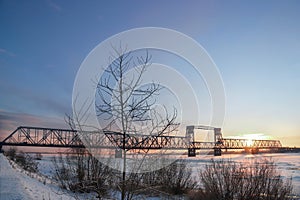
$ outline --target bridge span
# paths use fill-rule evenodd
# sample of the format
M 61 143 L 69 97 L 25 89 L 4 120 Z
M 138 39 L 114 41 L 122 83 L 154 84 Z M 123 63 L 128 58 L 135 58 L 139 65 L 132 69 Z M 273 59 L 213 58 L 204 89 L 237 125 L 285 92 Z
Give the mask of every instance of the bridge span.
M 130 150 L 139 149 L 147 149 L 151 150 L 159 149 L 188 150 L 188 156 L 196 156 L 196 150 L 207 149 L 213 149 L 216 156 L 221 155 L 222 149 L 254 149 L 257 151 L 260 149 L 279 149 L 283 147 L 279 140 L 252 140 L 250 145 L 249 140 L 243 139 L 227 139 L 222 137 L 221 129 L 208 126 L 187 126 L 186 135 L 182 136 L 162 135 L 158 136 L 152 135 L 130 134 L 123 135 L 122 133 L 109 131 L 102 131 L 86 132 L 86 134 L 79 134 L 82 133 L 76 130 L 50 128 L 36 127 L 20 126 L 8 136 L 0 143 L 0 149 L 4 146 L 21 146 L 44 147 L 71 148 L 93 148 L 122 149 Z M 194 129 L 214 130 L 214 142 L 195 141 Z

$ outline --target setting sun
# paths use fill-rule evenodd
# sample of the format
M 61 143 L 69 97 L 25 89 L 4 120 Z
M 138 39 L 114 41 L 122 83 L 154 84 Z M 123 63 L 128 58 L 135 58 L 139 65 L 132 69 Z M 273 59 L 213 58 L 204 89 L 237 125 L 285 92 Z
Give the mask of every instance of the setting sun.
M 245 139 L 246 141 L 246 145 L 248 146 L 252 146 L 254 142 L 254 140 L 267 140 L 271 139 L 271 137 L 261 133 L 257 133 L 255 134 L 245 134 L 238 136 L 231 136 L 227 137 L 230 138 Z
M 253 140 L 251 139 L 247 139 L 246 144 L 248 146 L 252 146 L 253 142 Z
M 263 134 L 246 134 L 244 135 L 243 135 L 239 138 L 248 140 L 246 142 L 247 146 L 252 146 L 254 142 L 254 140 L 266 140 L 271 138 Z

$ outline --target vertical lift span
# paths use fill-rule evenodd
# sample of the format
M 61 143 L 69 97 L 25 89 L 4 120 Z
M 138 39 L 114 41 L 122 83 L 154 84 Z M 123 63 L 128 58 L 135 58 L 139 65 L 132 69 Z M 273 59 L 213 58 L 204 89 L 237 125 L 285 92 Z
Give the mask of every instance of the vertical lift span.
M 196 150 L 193 146 L 193 145 L 195 141 L 195 129 L 208 130 L 213 130 L 214 132 L 214 156 L 221 156 L 221 151 L 220 144 L 221 146 L 222 137 L 221 128 L 217 128 L 209 126 L 198 125 L 198 126 L 191 125 L 186 127 L 186 135 L 187 141 L 190 145 L 190 148 L 188 148 L 188 156 L 191 157 L 195 157 L 196 155 Z

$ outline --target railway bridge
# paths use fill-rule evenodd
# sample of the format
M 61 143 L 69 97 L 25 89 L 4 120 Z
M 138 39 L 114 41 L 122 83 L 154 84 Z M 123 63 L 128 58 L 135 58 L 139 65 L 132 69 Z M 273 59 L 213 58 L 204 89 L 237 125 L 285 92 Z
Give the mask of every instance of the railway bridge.
M 71 148 L 97 148 L 116 149 L 116 152 L 122 149 L 128 150 L 141 149 L 153 150 L 158 149 L 187 150 L 188 152 L 188 156 L 196 156 L 196 150 L 207 149 L 214 150 L 214 156 L 220 156 L 222 152 L 222 149 L 254 149 L 257 151 L 260 149 L 278 149 L 282 148 L 281 142 L 278 140 L 252 140 L 250 144 L 248 139 L 227 139 L 222 137 L 221 128 L 217 128 L 209 126 L 187 126 L 185 136 L 160 135 L 158 136 L 153 135 L 129 134 L 124 135 L 120 132 L 106 131 L 96 131 L 83 133 L 76 130 L 50 128 L 36 127 L 20 126 L 8 136 L 0 143 L 0 151 L 3 146 L 21 146 L 44 147 Z M 195 129 L 210 130 L 214 132 L 214 141 L 210 142 L 200 141 L 195 140 Z

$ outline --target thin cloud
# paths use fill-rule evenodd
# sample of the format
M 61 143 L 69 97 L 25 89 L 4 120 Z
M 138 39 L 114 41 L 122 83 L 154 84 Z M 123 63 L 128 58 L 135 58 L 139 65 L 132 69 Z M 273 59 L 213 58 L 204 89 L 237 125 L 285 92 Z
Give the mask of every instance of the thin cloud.
M 13 53 L 5 49 L 1 48 L 0 49 L 0 54 L 8 55 L 9 56 L 14 57 L 17 56 Z
M 47 3 L 50 8 L 57 12 L 60 12 L 62 10 L 61 6 L 51 0 L 47 0 Z
M 52 117 L 39 116 L 25 113 L 14 113 L 1 110 L 0 111 L 0 141 L 1 141 L 16 129 L 17 127 L 22 126 L 32 126 L 41 127 L 62 128 L 68 128 L 64 120 L 65 119 L 61 119 Z

